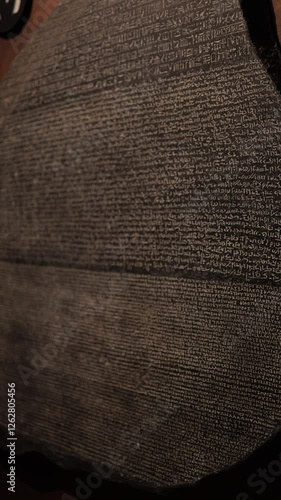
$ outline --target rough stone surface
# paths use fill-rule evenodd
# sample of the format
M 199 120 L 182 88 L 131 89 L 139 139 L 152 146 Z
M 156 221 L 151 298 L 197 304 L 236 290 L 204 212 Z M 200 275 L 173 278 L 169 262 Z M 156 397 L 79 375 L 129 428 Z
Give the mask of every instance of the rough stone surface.
M 279 92 L 252 42 L 239 0 L 145 0 L 65 0 L 21 53 L 0 86 L 1 165 L 0 312 L 1 322 L 0 379 L 17 384 L 17 428 L 22 435 L 54 451 L 109 465 L 123 478 L 163 486 L 194 481 L 207 474 L 218 471 L 242 459 L 268 438 L 281 420 L 280 319 L 280 181 L 281 146 L 280 135 L 281 102 Z M 1 396 L 0 423 L 6 425 L 6 391 Z

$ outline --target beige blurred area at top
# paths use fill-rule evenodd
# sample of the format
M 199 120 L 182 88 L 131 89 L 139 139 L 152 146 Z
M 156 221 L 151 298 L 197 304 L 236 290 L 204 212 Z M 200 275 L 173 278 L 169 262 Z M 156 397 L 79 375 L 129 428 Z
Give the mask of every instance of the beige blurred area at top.
M 276 20 L 278 35 L 280 41 L 281 43 L 281 0 L 273 0 L 273 4 L 275 12 Z

